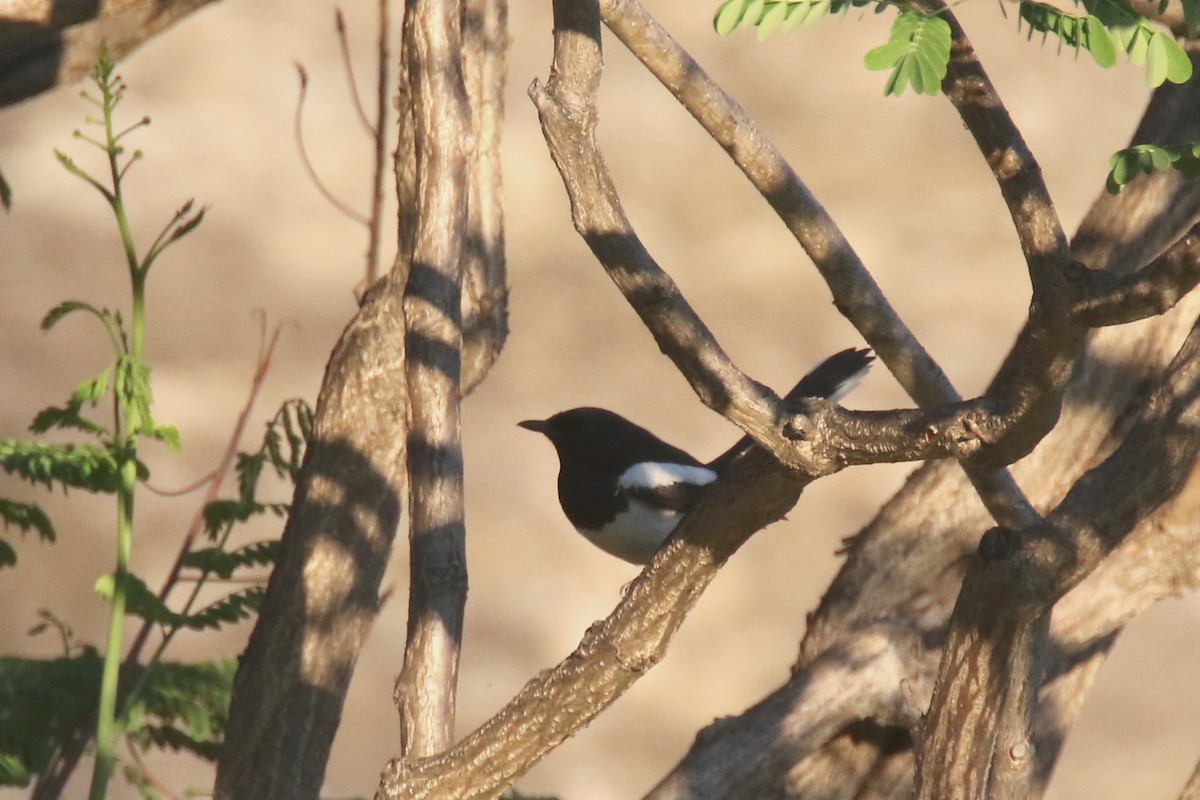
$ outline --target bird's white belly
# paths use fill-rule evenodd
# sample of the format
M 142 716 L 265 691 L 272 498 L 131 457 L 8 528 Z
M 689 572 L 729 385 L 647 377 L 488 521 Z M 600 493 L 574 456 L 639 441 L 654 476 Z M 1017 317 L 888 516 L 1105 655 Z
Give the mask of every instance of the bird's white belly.
M 576 529 L 596 546 L 616 557 L 638 565 L 647 563 L 678 524 L 681 515 L 677 512 L 652 508 L 632 498 L 627 510 L 614 520 L 598 530 Z

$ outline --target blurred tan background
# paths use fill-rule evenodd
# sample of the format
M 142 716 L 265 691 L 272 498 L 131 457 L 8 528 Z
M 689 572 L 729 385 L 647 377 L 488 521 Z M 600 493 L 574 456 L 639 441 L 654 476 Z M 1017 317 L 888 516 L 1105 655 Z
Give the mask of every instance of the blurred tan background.
M 340 197 L 365 208 L 371 145 L 353 117 L 327 3 L 226 0 L 186 21 L 119 66 L 131 88 L 122 112 L 128 122 L 148 113 L 154 122 L 132 142 L 148 154 L 129 180 L 133 221 L 144 244 L 189 196 L 212 207 L 201 229 L 163 257 L 151 278 L 149 347 L 160 418 L 181 428 L 185 453 L 147 452 L 156 486 L 189 484 L 214 465 L 247 391 L 258 339 L 257 311 L 287 326 L 244 445 L 256 445 L 263 421 L 287 397 L 314 399 L 330 347 L 355 308 L 351 289 L 361 276 L 364 232 L 324 202 L 301 170 L 290 128 L 298 86 L 293 60 L 303 61 L 312 77 L 305 135 L 316 167 Z M 515 427 L 517 421 L 584 404 L 612 407 L 705 459 L 724 449 L 737 432 L 699 404 L 577 239 L 524 88 L 547 71 L 551 47 L 549 3 L 514 3 L 505 153 L 512 336 L 492 376 L 465 404 L 471 590 L 460 692 L 460 734 L 486 719 L 529 678 L 569 653 L 589 623 L 607 614 L 634 569 L 589 547 L 563 519 L 554 494 L 555 458 L 545 442 Z M 891 16 L 858 15 L 760 45 L 749 35 L 721 41 L 711 32 L 712 3 L 656 3 L 650 8 L 759 121 L 842 226 L 895 304 L 965 395 L 982 389 L 1021 321 L 1028 298 L 1024 270 L 999 193 L 952 108 L 939 97 L 883 98 L 884 75 L 863 70 L 862 54 L 885 40 Z M 787 521 L 760 534 L 728 565 L 677 637 L 668 658 L 614 706 L 521 781 L 522 790 L 584 800 L 639 797 L 683 754 L 697 730 L 718 716 L 735 714 L 784 680 L 809 612 L 839 565 L 834 549 L 867 520 L 912 467 L 854 469 L 814 485 Z M 628 211 L 647 244 L 744 370 L 784 389 L 824 354 L 860 344 L 802 253 L 732 165 L 622 48 L 608 41 L 601 137 Z M 121 308 L 126 301 L 119 244 L 102 200 L 55 164 L 54 146 L 99 169 L 99 159 L 70 135 L 90 109 L 69 89 L 0 113 L 0 163 L 15 192 L 13 211 L 0 217 L 0 436 L 19 436 L 34 413 L 97 372 L 107 355 L 93 323 L 79 316 L 44 336 L 37 325 L 47 308 L 68 297 Z M 1052 798 L 1174 797 L 1200 752 L 1200 603 L 1191 598 L 1164 604 L 1136 622 L 1118 646 L 1066 750 Z M 1123 64 L 1109 71 L 1025 40 L 991 3 L 960 7 L 964 23 L 1040 162 L 1067 229 L 1073 230 L 1102 181 L 1109 153 L 1125 144 L 1147 96 L 1140 69 Z M 39 608 L 53 608 L 84 640 L 101 641 L 107 612 L 90 587 L 112 560 L 111 506 L 81 493 L 52 498 L 0 477 L 0 495 L 44 499 L 61 536 L 54 547 L 18 540 L 20 567 L 0 573 L 3 654 L 53 656 L 54 637 L 26 637 Z M 384 761 L 396 752 L 397 724 L 390 696 L 404 638 L 407 561 L 400 547 L 385 583 L 395 589 L 360 660 L 326 778 L 325 797 L 371 796 Z M 199 498 L 166 499 L 142 493 L 134 565 L 153 586 L 161 579 Z M 370 75 L 374 2 L 346 7 L 360 77 Z M 179 789 L 212 787 L 207 766 L 182 759 L 155 759 L 162 780 Z M 884 370 L 876 369 L 849 404 L 878 409 L 907 403 Z M 214 656 L 213 637 L 182 638 L 176 658 Z M 243 624 L 221 638 L 221 653 L 236 655 L 250 630 Z M 248 540 L 278 533 L 270 521 L 243 535 Z M 82 769 L 69 794 L 83 796 L 87 780 Z M 133 796 L 118 779 L 113 797 Z

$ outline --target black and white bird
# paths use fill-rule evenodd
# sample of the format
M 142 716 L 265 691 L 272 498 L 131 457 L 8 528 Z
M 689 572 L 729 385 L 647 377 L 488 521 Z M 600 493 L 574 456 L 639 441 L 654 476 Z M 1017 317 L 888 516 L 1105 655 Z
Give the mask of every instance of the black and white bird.
M 555 447 L 559 458 L 558 495 L 563 510 L 575 529 L 600 549 L 633 564 L 646 564 L 705 490 L 737 456 L 753 444 L 748 435 L 707 465 L 615 413 L 599 408 L 583 407 L 560 412 L 544 420 L 522 421 L 518 426 L 545 435 Z M 848 349 L 833 355 L 804 376 L 784 398 L 823 397 L 835 402 L 861 382 L 874 358 L 866 349 Z

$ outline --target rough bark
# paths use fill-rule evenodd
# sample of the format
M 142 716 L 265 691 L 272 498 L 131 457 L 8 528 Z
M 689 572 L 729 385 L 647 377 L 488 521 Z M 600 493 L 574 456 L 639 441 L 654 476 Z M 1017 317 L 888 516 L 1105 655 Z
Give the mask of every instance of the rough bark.
M 270 578 L 260 614 L 237 673 L 222 756 L 218 764 L 215 792 L 217 798 L 317 798 L 354 663 L 376 613 L 379 587 L 399 519 L 404 478 L 405 399 L 402 285 L 387 279 L 376 284 L 338 342 L 329 361 L 315 412 L 313 435 L 284 532 L 281 558 Z
M 101 42 L 105 42 L 114 61 L 121 59 L 149 39 L 208 4 L 212 0 L 118 0 L 114 2 L 98 3 L 87 0 L 6 0 L 0 3 L 0 107 L 10 105 L 59 86 L 73 83 L 87 76 L 94 65 Z
M 403 302 L 406 330 L 408 408 L 408 493 L 410 509 L 410 579 L 407 647 L 394 694 L 401 717 L 401 746 L 406 756 L 429 756 L 446 748 L 452 742 L 459 657 L 467 589 L 463 467 L 460 420 L 462 332 L 461 307 L 468 192 L 464 177 L 471 148 L 471 123 L 461 65 L 462 41 L 460 4 L 434 1 L 406 3 L 402 36 L 406 42 L 404 68 L 412 102 L 411 113 L 417 154 L 415 190 L 418 204 L 413 248 Z
M 964 564 L 991 523 L 975 492 L 951 463 L 941 462 L 922 466 L 848 547 L 849 558 L 811 618 L 793 677 L 781 692 L 801 679 L 822 654 L 863 627 L 885 623 L 917 629 L 927 641 L 938 643 L 958 592 Z M 1195 478 L 1173 502 L 1145 520 L 1121 547 L 1055 608 L 1042 670 L 1047 677 L 1033 722 L 1033 796 L 1041 795 L 1094 674 L 1123 626 L 1146 607 L 1200 581 L 1193 510 L 1200 498 Z M 1200 299 L 1192 295 L 1168 314 L 1127 327 L 1093 332 L 1068 389 L 1060 425 L 1012 471 L 1038 509 L 1057 505 L 1080 474 L 1111 453 L 1200 310 Z M 1094 268 L 1128 274 L 1176 239 L 1200 213 L 1197 186 L 1169 171 L 1140 178 L 1119 196 L 1101 194 L 1073 241 L 1072 256 Z M 878 798 L 907 796 L 911 783 L 912 739 L 901 729 L 860 724 L 849 728 L 814 752 L 791 750 L 792 765 L 782 789 L 764 797 Z M 708 790 L 711 774 L 741 774 L 740 766 L 721 754 L 754 732 L 741 716 L 722 724 L 719 737 L 702 733 L 692 751 L 661 786 L 688 785 L 686 796 L 657 789 L 651 797 L 719 797 L 722 793 Z M 1197 138 L 1197 85 L 1158 89 L 1133 140 L 1168 142 Z
M 479 340 L 482 355 L 461 362 L 461 385 L 476 387 L 497 358 L 506 333 L 503 237 L 498 162 L 503 70 L 504 4 L 469 5 L 464 47 L 480 49 L 466 62 L 482 75 L 467 82 L 479 91 L 450 108 L 432 109 L 442 91 L 427 81 L 446 78 L 408 69 L 398 88 L 397 190 L 400 196 L 399 253 L 391 271 L 366 290 L 360 309 L 333 350 L 318 399 L 314 436 L 284 535 L 284 555 L 269 584 L 263 607 L 235 683 L 225 750 L 218 766 L 216 796 L 234 798 L 316 798 L 351 673 L 376 610 L 379 584 L 390 554 L 408 473 L 442 487 L 455 485 L 462 458 L 454 456 L 455 415 L 446 411 L 458 402 L 459 360 L 452 342 L 464 332 L 461 314 L 470 321 L 468 351 Z M 410 385 L 418 395 L 428 390 L 439 409 L 432 430 L 422 419 L 412 452 L 407 452 Z M 472 146 L 479 155 L 472 180 L 478 180 L 478 223 L 467 221 L 465 188 L 460 181 Z M 466 591 L 462 562 L 450 555 L 420 580 L 441 576 L 453 595 Z M 462 513 L 429 506 L 413 524 L 428 532 L 447 521 L 461 533 Z M 410 36 L 401 37 L 400 62 L 430 65 L 430 52 Z M 472 273 L 478 300 L 461 297 L 461 280 L 444 276 L 465 268 Z M 418 615 L 443 608 L 433 593 L 419 591 Z M 456 142 L 447 140 L 438 114 L 450 114 L 460 131 Z M 483 255 L 473 259 L 461 258 L 463 239 L 479 242 Z M 412 376 L 406 369 L 406 341 L 414 357 Z M 436 728 L 442 741 L 448 737 L 445 716 Z M 455 191 L 437 196 L 452 175 Z M 456 148 L 462 152 L 432 164 Z

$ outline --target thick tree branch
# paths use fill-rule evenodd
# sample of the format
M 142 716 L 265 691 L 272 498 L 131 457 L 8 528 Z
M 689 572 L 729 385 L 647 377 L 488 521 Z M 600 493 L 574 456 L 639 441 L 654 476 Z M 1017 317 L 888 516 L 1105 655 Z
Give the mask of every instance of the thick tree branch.
M 546 88 L 535 83 L 529 92 L 539 110 L 550 151 L 561 172 L 570 198 L 575 226 L 668 357 L 672 359 L 704 403 L 739 426 L 783 463 L 802 471 L 810 478 L 828 474 L 849 465 L 953 456 L 981 467 L 1001 466 L 1025 455 L 1037 440 L 1026 428 L 1029 414 L 1046 415 L 1043 385 L 1019 386 L 1012 396 L 998 395 L 926 411 L 848 412 L 820 400 L 806 400 L 789 410 L 775 395 L 737 369 L 680 293 L 673 280 L 655 263 L 630 226 L 595 140 L 596 110 L 594 96 L 601 70 L 599 41 L 572 28 L 558 29 L 554 71 Z M 1041 348 L 1043 357 L 1062 361 L 1066 356 L 1052 348 Z M 1046 421 L 1039 418 L 1031 429 L 1044 432 Z
M 501 711 L 451 749 L 428 759 L 395 759 L 385 768 L 377 798 L 391 800 L 399 798 L 480 798 L 493 796 L 606 708 L 664 656 L 671 637 L 727 558 L 756 531 L 781 518 L 795 503 L 807 482 L 757 448 L 735 461 L 721 480 L 714 484 L 644 571 L 631 583 L 625 597 L 607 618 L 591 626 L 576 650 L 555 668 L 538 674 Z
M 824 653 L 802 673 L 734 720 L 719 720 L 698 735 L 694 746 L 676 769 L 647 795 L 647 799 L 714 797 L 763 798 L 785 796 L 783 782 L 791 766 L 801 757 L 821 746 L 846 727 L 863 720 L 907 728 L 915 725 L 932 692 L 935 660 L 923 652 L 928 648 L 918 631 L 883 625 L 864 629 Z M 723 724 L 744 725 L 748 735 L 730 739 L 721 734 Z
M 372 287 L 332 353 L 315 410 L 313 434 L 284 531 L 282 555 L 270 579 L 259 616 L 235 679 L 225 742 L 216 777 L 215 797 L 263 800 L 316 800 L 320 789 L 329 752 L 354 664 L 376 613 L 378 589 L 399 519 L 405 444 L 404 349 L 400 284 L 385 279 Z
M 783 156 L 741 108 L 636 0 L 604 0 L 601 4 L 602 19 L 609 28 L 698 121 L 758 189 L 816 265 L 830 289 L 836 306 L 862 334 L 909 395 L 923 408 L 957 402 L 962 399 L 936 362 L 931 358 L 899 316 L 831 217 L 814 197 Z M 1036 517 L 1020 489 L 1004 470 L 968 468 L 968 475 L 997 520 L 1026 525 Z
M 84 0 L 25 0 L 21 2 L 0 3 L 0 108 L 60 86 L 76 82 L 90 73 L 102 42 L 106 42 L 114 61 L 121 59 L 146 41 L 212 0 L 117 0 L 101 3 Z
M 1081 324 L 1092 327 L 1124 324 L 1160 314 L 1170 309 L 1200 281 L 1200 230 L 1195 227 L 1152 262 L 1133 273 L 1122 275 L 1105 271 L 1089 270 L 1078 265 L 1068 276 L 1076 281 L 1071 288 L 1071 315 Z
M 1067 241 L 1037 163 L 1012 120 L 957 19 L 941 0 L 917 0 L 916 7 L 927 13 L 936 13 L 950 25 L 952 34 L 951 57 L 941 89 L 958 111 L 993 173 L 1010 212 L 1028 267 L 1036 303 L 1054 304 L 1063 280 L 1063 271 L 1068 261 Z
M 475 140 L 469 164 L 469 193 L 467 230 L 464 244 L 463 327 L 463 396 L 467 395 L 486 375 L 502 350 L 508 334 L 508 297 L 505 249 L 501 155 L 501 132 L 504 115 L 504 92 L 507 72 L 506 57 L 509 41 L 507 26 L 507 0 L 464 0 L 462 25 L 464 75 Z
M 938 364 L 931 358 L 894 309 L 843 233 L 778 150 L 743 110 L 636 0 L 601 0 L 602 21 L 719 144 L 771 206 L 814 263 L 831 290 L 835 304 L 889 368 L 905 391 L 921 406 L 939 405 L 961 399 Z
M 963 564 L 990 523 L 973 490 L 954 465 L 945 461 L 924 465 L 848 546 L 849 557 L 811 619 L 791 681 L 803 680 L 809 665 L 857 631 L 883 621 L 917 627 L 934 644 L 944 635 L 947 618 L 960 588 Z M 1200 478 L 1187 493 L 1187 499 L 1143 521 L 1138 532 L 1056 607 L 1045 671 L 1048 677 L 1034 723 L 1035 793 L 1043 790 L 1091 680 L 1125 623 L 1154 602 L 1200 582 L 1200 558 L 1194 522 L 1200 500 Z M 1171 358 L 1200 309 L 1200 299 L 1192 293 L 1173 312 L 1130 328 L 1095 331 L 1064 400 L 1064 420 L 1014 471 L 1039 509 L 1059 502 L 1082 471 L 1111 451 L 1145 403 L 1141 387 L 1150 386 Z M 1097 269 L 1130 273 L 1190 227 L 1200 209 L 1200 183 L 1183 181 L 1173 170 L 1140 176 L 1118 196 L 1101 193 L 1072 243 L 1074 256 Z M 908 734 L 864 723 L 851 727 L 805 759 L 797 752 L 785 781 L 790 797 L 826 796 L 833 785 L 842 797 L 906 797 L 912 776 L 912 749 Z M 1200 115 L 1195 114 L 1200 83 L 1158 88 L 1133 142 L 1173 142 L 1200 136 Z M 740 746 L 736 739 L 760 735 L 740 717 L 722 723 L 719 734 L 700 737 L 713 753 Z M 689 800 L 716 796 L 701 777 L 714 769 L 690 758 L 684 779 Z M 726 780 L 757 781 L 760 777 L 722 760 Z M 782 730 L 778 717 L 764 724 Z
M 1023 702 L 1022 716 L 1028 721 L 1038 680 L 1019 664 L 1032 660 L 1034 636 L 1054 603 L 1087 576 L 1133 529 L 1137 522 L 1177 493 L 1193 467 L 1200 440 L 1200 324 L 1187 339 L 1160 386 L 1122 444 L 1105 462 L 1081 477 L 1061 504 L 1040 525 L 1020 533 L 996 528 L 981 540 L 978 558 L 968 571 L 951 621 L 949 638 L 917 763 L 918 798 L 1027 797 L 1032 773 L 1032 750 L 1028 732 L 993 714 L 1015 692 Z
M 406 41 L 406 82 L 411 94 L 414 138 L 417 153 L 416 192 L 419 203 L 412 262 L 408 271 L 403 306 L 406 329 L 408 408 L 408 478 L 410 513 L 410 585 L 407 647 L 395 694 L 401 717 L 402 753 L 412 756 L 426 756 L 447 748 L 452 741 L 458 666 L 467 587 L 460 410 L 463 254 L 467 217 L 467 189 L 461 178 L 466 172 L 471 144 L 470 115 L 461 67 L 461 12 L 457 3 L 407 2 L 402 36 Z

